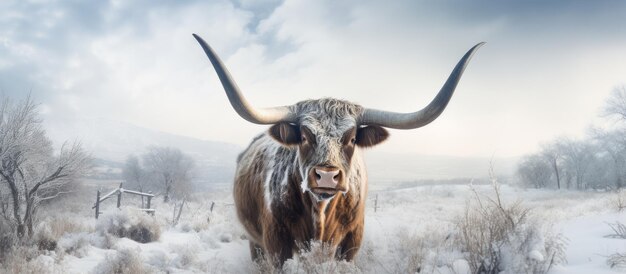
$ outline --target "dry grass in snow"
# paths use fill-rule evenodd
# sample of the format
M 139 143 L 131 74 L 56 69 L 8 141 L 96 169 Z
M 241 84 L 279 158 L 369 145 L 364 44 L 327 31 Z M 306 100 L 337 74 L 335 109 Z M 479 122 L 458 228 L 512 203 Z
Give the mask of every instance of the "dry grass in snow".
M 367 203 L 364 241 L 353 263 L 335 259 L 332 250 L 320 243 L 316 243 L 296 254 L 280 269 L 274 269 L 267 263 L 251 262 L 247 238 L 236 217 L 230 191 L 197 194 L 185 203 L 179 223 L 172 226 L 174 206 L 155 199 L 153 206 L 157 211 L 154 217 L 132 209 L 141 202 L 130 198 L 123 200 L 124 209 L 117 210 L 114 202 L 104 204 L 100 220 L 95 220 L 91 209 L 92 197 L 71 199 L 45 210 L 42 221 L 32 242 L 13 246 L 0 261 L 0 273 L 123 273 L 261 273 L 272 272 L 295 273 L 464 273 L 498 271 L 509 273 L 577 273 L 617 271 L 621 265 L 619 254 L 626 254 L 626 246 L 621 239 L 605 238 L 607 234 L 615 233 L 606 223 L 624 222 L 626 213 L 616 213 L 614 193 L 519 189 L 504 185 L 495 190 L 493 185 L 481 185 L 470 187 L 466 185 L 430 186 L 388 189 L 370 193 Z M 54 242 L 55 246 L 37 246 L 44 239 Z M 372 199 L 378 195 L 378 208 L 374 211 Z M 132 231 L 150 231 L 146 235 Z

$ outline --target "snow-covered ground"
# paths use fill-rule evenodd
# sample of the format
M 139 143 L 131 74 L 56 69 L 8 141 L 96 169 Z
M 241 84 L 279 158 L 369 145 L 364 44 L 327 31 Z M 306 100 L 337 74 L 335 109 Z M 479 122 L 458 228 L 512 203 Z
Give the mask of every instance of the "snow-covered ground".
M 186 204 L 178 226 L 170 226 L 175 208 L 171 205 L 155 200 L 156 222 L 161 231 L 158 241 L 142 244 L 126 238 L 104 238 L 90 208 L 91 196 L 70 200 L 48 212 L 41 211 L 44 222 L 53 227 L 60 220 L 75 224 L 58 242 L 57 248 L 38 257 L 35 261 L 40 268 L 50 272 L 67 273 L 107 273 L 113 263 L 134 265 L 138 268 L 127 268 L 128 272 L 144 271 L 150 273 L 250 273 L 260 271 L 259 266 L 252 263 L 245 234 L 235 215 L 232 197 L 229 191 L 198 194 L 193 201 Z M 405 273 L 419 270 L 423 273 L 464 273 L 470 270 L 463 252 L 452 242 L 466 208 L 477 197 L 493 197 L 494 191 L 490 185 L 432 185 L 397 189 L 384 189 L 370 192 L 367 204 L 365 238 L 359 254 L 353 263 L 343 263 L 333 268 L 320 268 L 322 272 L 350 271 L 372 273 Z M 546 235 L 561 235 L 561 241 L 567 243 L 565 253 L 567 261 L 551 268 L 550 273 L 621 273 L 624 269 L 609 268 L 606 256 L 619 252 L 626 253 L 626 239 L 604 237 L 613 232 L 607 223 L 626 222 L 626 212 L 618 212 L 615 206 L 616 193 L 543 190 L 525 190 L 503 185 L 500 190 L 504 204 L 513 204 L 518 201 L 529 210 L 533 221 L 539 223 Z M 115 201 L 106 201 L 104 207 L 105 215 L 99 219 L 113 218 L 121 214 L 135 215 L 144 213 L 134 212 L 131 206 L 139 202 L 130 198 L 123 201 L 129 207 L 120 212 L 115 208 Z M 286 264 L 289 271 L 306 272 L 300 259 Z M 542 259 L 543 255 L 534 251 L 517 257 Z M 210 211 L 213 202 L 215 207 Z

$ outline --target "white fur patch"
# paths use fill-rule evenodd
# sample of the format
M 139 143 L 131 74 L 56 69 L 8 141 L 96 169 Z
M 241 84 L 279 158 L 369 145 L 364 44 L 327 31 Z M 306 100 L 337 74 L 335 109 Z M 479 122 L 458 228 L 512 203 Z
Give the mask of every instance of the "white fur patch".
M 279 147 L 279 145 L 274 142 L 270 139 L 262 140 L 263 144 L 260 145 L 266 148 L 266 156 L 269 156 L 270 161 L 267 165 L 265 170 L 264 189 L 264 196 L 265 204 L 268 210 L 271 211 L 272 195 L 270 185 L 272 183 L 272 179 L 276 170 L 277 160 L 274 156 Z
M 301 183 L 300 188 L 301 186 L 302 193 L 304 193 L 308 191 L 310 191 L 310 189 L 308 187 L 308 176 L 305 176 Z

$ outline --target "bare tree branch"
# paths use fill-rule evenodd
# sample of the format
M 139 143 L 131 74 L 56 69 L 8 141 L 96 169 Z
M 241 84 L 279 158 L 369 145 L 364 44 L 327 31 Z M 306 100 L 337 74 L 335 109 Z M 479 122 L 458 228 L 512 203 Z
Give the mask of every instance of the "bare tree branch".
M 42 201 L 51 200 L 67 193 L 68 185 L 89 168 L 90 157 L 82 150 L 80 143 L 76 142 L 71 145 L 66 144 L 62 146 L 59 154 L 55 156 L 52 143 L 46 135 L 37 112 L 37 106 L 29 97 L 15 105 L 5 98 L 0 106 L 0 179 L 0 184 L 9 188 L 13 204 L 13 221 L 16 225 L 17 235 L 22 238 L 26 231 L 32 236 L 33 219 L 35 220 L 36 210 Z
M 178 148 L 164 147 L 150 147 L 148 152 L 144 156 L 144 163 L 147 169 L 161 184 L 164 197 L 164 201 L 168 202 L 172 195 L 184 198 L 190 191 L 191 172 L 194 166 L 194 162 L 191 157 L 183 153 Z

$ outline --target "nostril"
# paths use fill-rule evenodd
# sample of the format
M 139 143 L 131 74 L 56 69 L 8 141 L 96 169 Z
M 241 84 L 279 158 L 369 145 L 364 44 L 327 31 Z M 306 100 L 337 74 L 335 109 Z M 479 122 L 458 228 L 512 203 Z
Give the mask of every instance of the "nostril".
M 334 180 L 338 180 L 339 178 L 339 174 L 335 175 L 333 178 Z
M 315 174 L 316 180 L 320 181 L 318 180 L 321 180 L 321 175 L 318 173 Z

